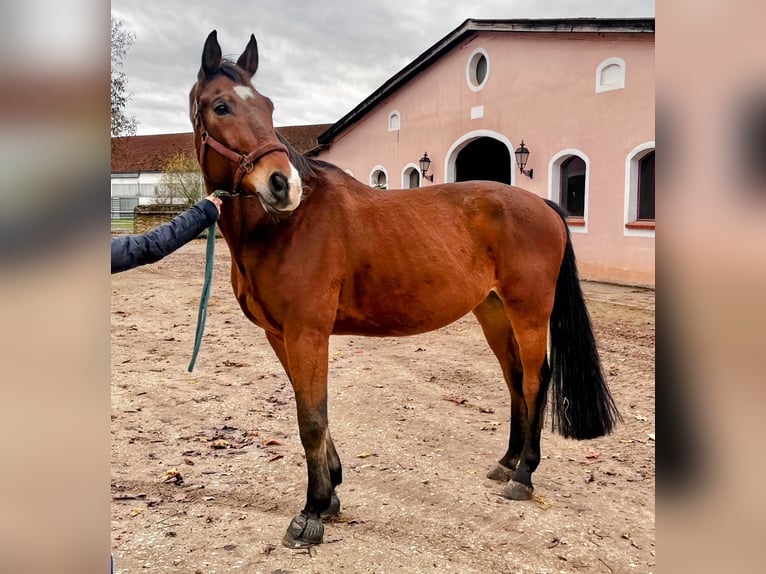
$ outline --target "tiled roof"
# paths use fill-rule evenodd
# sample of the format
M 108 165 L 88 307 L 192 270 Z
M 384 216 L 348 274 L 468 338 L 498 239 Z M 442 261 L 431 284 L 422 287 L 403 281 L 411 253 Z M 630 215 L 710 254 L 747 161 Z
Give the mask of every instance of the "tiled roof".
M 325 124 L 303 125 L 278 127 L 277 129 L 290 143 L 300 154 L 307 154 L 318 146 L 318 136 L 325 131 L 330 128 L 332 124 Z
M 111 173 L 148 172 L 157 172 L 162 171 L 162 166 L 166 161 L 179 153 L 195 154 L 193 132 L 183 133 L 118 137 L 111 139 Z
M 111 139 L 111 173 L 157 172 L 162 171 L 162 166 L 167 160 L 180 153 L 196 154 L 192 132 L 182 133 L 119 137 Z M 327 130 L 332 124 L 316 124 L 314 125 L 286 126 L 277 128 L 299 153 L 307 153 L 318 145 L 317 138 L 319 134 Z

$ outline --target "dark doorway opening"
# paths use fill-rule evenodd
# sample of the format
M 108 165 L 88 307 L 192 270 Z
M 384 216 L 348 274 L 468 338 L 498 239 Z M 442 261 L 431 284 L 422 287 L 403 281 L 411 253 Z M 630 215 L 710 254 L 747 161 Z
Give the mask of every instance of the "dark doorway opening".
M 457 156 L 455 164 L 455 181 L 486 180 L 511 184 L 511 162 L 510 153 L 506 145 L 495 139 L 488 137 L 481 137 L 471 142 L 462 149 Z

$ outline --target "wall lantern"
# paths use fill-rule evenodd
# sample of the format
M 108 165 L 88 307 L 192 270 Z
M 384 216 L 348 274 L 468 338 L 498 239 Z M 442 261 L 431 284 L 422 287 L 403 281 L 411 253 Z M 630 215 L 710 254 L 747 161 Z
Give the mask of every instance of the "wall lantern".
M 423 156 L 420 158 L 419 162 L 421 173 L 423 178 L 433 182 L 433 178 L 434 178 L 433 174 L 429 175 L 426 175 L 431 164 L 431 160 L 428 156 L 426 151 Z
M 533 178 L 533 169 L 525 170 L 524 167 L 526 166 L 528 158 L 530 154 L 530 150 L 524 146 L 523 139 L 520 144 L 520 147 L 515 150 L 514 154 L 521 173 L 527 176 L 531 179 Z

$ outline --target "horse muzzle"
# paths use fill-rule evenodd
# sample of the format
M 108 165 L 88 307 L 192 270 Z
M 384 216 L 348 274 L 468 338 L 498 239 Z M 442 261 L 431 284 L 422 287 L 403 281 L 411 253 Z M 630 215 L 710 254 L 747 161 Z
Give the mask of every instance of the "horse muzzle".
M 271 215 L 282 216 L 290 214 L 300 205 L 302 198 L 302 184 L 300 176 L 292 164 L 287 164 L 291 167 L 289 177 L 281 170 L 274 170 L 267 174 L 262 174 L 251 173 L 244 177 L 243 183 L 254 187 L 257 195 L 264 209 Z

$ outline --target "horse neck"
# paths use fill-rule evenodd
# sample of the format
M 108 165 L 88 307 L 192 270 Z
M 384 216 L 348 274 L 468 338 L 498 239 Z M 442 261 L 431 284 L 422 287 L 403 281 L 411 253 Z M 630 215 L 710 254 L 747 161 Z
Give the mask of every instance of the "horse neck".
M 257 227 L 267 221 L 268 217 L 255 195 L 224 200 L 218 224 L 221 232 L 233 253 L 240 248 L 245 245 L 247 237 L 251 235 L 256 231 Z

